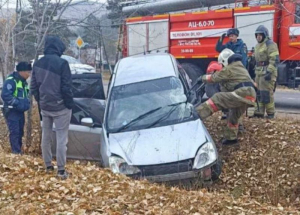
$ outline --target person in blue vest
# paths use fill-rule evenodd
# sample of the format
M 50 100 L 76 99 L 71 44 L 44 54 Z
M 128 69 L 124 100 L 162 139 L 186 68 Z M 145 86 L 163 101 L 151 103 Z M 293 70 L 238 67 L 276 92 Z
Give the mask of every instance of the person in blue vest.
M 11 148 L 12 153 L 17 154 L 22 154 L 22 139 L 24 132 L 24 127 L 25 121 L 24 112 L 30 108 L 30 103 L 28 95 L 29 91 L 28 85 L 26 81 L 29 77 L 32 69 L 31 64 L 26 62 L 20 62 L 16 67 L 16 72 L 14 72 L 8 76 L 3 85 L 2 94 L 1 92 L 1 97 L 4 103 L 3 111 L 9 130 L 9 136 Z
M 244 43 L 242 39 L 238 39 L 239 34 L 239 30 L 235 28 L 234 28 L 227 30 L 227 33 L 224 33 L 220 38 L 217 43 L 215 48 L 217 52 L 221 52 L 225 49 L 227 48 L 231 50 L 236 54 L 238 54 L 242 56 L 242 63 L 247 70 L 248 63 L 247 54 L 247 47 L 245 43 Z M 229 37 L 229 42 L 223 45 L 223 41 L 226 35 Z

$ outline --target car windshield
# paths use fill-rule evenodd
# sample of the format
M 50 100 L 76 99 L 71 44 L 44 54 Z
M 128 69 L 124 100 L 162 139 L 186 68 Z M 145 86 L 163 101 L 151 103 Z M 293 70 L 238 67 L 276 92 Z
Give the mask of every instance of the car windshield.
M 194 118 L 192 105 L 186 102 L 187 100 L 182 83 L 177 77 L 168 77 L 165 78 L 142 82 L 118 86 L 113 87 L 110 100 L 107 122 L 107 128 L 108 132 L 117 132 L 142 129 L 159 126 L 175 124 L 191 120 Z

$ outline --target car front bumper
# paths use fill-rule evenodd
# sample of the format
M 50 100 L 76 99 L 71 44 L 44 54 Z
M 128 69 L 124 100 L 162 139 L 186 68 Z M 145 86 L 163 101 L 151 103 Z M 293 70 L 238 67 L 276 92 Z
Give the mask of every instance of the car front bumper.
M 184 172 L 175 173 L 162 175 L 148 176 L 143 176 L 139 174 L 129 176 L 138 179 L 146 179 L 151 182 L 165 182 L 180 181 L 188 179 L 193 179 L 210 180 L 211 178 L 211 167 L 207 167 L 205 168 L 200 170 L 196 170 Z

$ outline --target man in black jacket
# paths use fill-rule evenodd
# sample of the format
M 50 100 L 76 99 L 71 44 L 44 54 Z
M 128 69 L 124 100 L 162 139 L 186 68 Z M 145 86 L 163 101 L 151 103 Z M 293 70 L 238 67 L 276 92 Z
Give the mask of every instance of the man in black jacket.
M 31 85 L 31 92 L 40 106 L 43 124 L 42 125 L 42 153 L 47 172 L 53 171 L 51 147 L 51 138 L 54 122 L 56 134 L 56 150 L 57 166 L 58 170 L 57 175 L 60 179 L 65 179 L 69 176 L 65 169 L 68 137 L 68 132 L 71 116 L 73 104 L 72 84 L 71 79 L 71 73 L 69 65 L 67 61 L 61 58 L 61 56 L 65 50 L 65 46 L 59 38 L 54 36 L 48 36 L 45 41 L 44 56 L 34 64 Z

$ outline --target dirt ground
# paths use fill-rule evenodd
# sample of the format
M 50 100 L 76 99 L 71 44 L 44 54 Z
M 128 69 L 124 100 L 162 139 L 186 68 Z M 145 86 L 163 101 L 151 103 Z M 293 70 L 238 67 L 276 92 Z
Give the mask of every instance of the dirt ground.
M 220 141 L 225 122 L 220 120 L 220 115 L 216 114 L 204 122 L 216 143 L 223 163 L 223 170 L 219 181 L 215 182 L 207 189 L 200 189 L 196 186 L 188 190 L 181 187 L 172 187 L 155 184 L 151 184 L 146 181 L 135 181 L 124 176 L 114 175 L 108 170 L 99 168 L 97 164 L 75 161 L 68 162 L 67 168 L 72 174 L 71 178 L 64 181 L 59 181 L 55 178 L 55 174 L 46 174 L 44 170 L 39 147 L 39 125 L 37 112 L 35 111 L 32 145 L 25 147 L 25 155 L 19 156 L 10 154 L 6 127 L 2 116 L 0 120 L 1 127 L 0 136 L 0 214 L 69 214 L 108 214 L 242 214 L 298 214 L 300 209 L 300 122 L 293 117 L 289 118 L 285 117 L 270 121 L 266 120 L 244 118 L 244 124 L 247 131 L 239 136 L 240 142 L 239 147 L 222 147 Z

